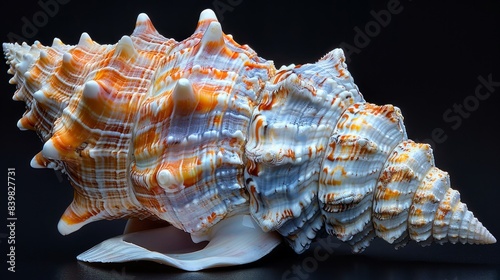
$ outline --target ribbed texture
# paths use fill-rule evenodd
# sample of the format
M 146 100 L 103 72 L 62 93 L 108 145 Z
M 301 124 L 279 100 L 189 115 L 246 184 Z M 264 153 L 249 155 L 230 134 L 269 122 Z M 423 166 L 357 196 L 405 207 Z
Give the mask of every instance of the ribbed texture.
M 435 166 L 430 146 L 408 140 L 400 110 L 392 105 L 376 105 L 365 101 L 347 68 L 343 51 L 336 48 L 314 63 L 287 66 L 276 70 L 272 62 L 261 58 L 248 45 L 240 45 L 222 31 L 213 11 L 206 10 L 201 13 L 195 32 L 188 38 L 180 42 L 160 36 L 145 13 L 138 16 L 135 29 L 130 36 L 123 36 L 115 45 L 100 45 L 83 32 L 77 45 L 66 45 L 56 38 L 49 48 L 36 41 L 32 46 L 6 43 L 2 45 L 13 78 L 9 82 L 18 86 L 12 99 L 26 102 L 27 110 L 18 123 L 18 128 L 36 130 L 44 143 L 43 149 L 30 161 L 33 167 L 59 169 L 66 173 L 75 191 L 74 199 L 60 220 L 58 227 L 61 233 L 68 234 L 93 221 L 129 217 L 161 219 L 186 232 L 196 235 L 208 233 L 226 220 L 241 214 L 250 214 L 263 232 L 278 231 L 297 253 L 304 252 L 322 229 L 351 245 L 355 252 L 362 251 L 376 235 L 399 248 L 411 239 L 425 245 L 435 242 L 485 244 L 497 242 L 460 200 L 459 192 L 451 188 L 448 174 Z M 162 258 L 114 239 L 110 244 L 92 250 L 82 256 L 87 260 L 118 260 L 112 252 L 118 251 L 137 258 L 145 254 L 152 259 Z

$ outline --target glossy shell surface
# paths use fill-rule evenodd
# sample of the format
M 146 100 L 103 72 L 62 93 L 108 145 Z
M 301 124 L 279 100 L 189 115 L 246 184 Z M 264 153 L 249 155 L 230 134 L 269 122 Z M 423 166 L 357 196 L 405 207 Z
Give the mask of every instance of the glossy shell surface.
M 485 244 L 497 242 L 460 200 L 459 192 L 451 188 L 448 174 L 435 167 L 431 147 L 408 139 L 400 110 L 392 105 L 377 105 L 365 101 L 347 68 L 343 51 L 336 48 L 314 63 L 286 66 L 276 69 L 272 61 L 261 58 L 248 45 L 241 45 L 223 31 L 213 12 L 205 9 L 201 14 L 194 35 L 180 42 L 160 36 L 146 14 L 139 14 L 134 32 L 113 45 L 100 45 L 83 32 L 78 45 L 66 45 L 56 38 L 50 48 L 36 41 L 32 46 L 6 43 L 3 46 L 13 83 L 18 87 L 13 99 L 26 102 L 27 110 L 17 124 L 20 129 L 35 130 L 44 143 L 43 149 L 30 161 L 33 167 L 58 169 L 66 173 L 75 191 L 74 199 L 57 225 L 61 234 L 68 234 L 93 221 L 105 219 L 132 218 L 136 220 L 161 220 L 190 235 L 194 241 L 210 240 L 209 246 L 180 261 L 167 253 L 158 256 L 129 245 L 130 235 L 114 239 L 81 255 L 82 260 L 103 262 L 148 259 L 191 270 L 253 261 L 266 254 L 280 242 L 277 233 L 286 239 L 295 252 L 302 253 L 322 230 L 350 244 L 356 253 L 366 248 L 374 237 L 379 237 L 396 246 L 402 246 L 411 239 L 422 244 L 452 242 Z M 239 259 L 233 263 L 222 260 L 225 253 L 219 249 L 229 244 L 241 248 L 224 256 Z M 219 256 L 220 261 L 206 261 L 214 256 Z

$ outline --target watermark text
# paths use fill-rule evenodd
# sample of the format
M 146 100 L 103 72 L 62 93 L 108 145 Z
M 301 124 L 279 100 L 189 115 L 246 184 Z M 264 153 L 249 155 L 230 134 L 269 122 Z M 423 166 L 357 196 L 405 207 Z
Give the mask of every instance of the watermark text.
M 8 266 L 7 270 L 10 272 L 15 272 L 16 264 L 16 246 L 15 248 L 16 240 L 16 223 L 17 219 L 16 217 L 16 213 L 15 188 L 16 187 L 15 180 L 15 168 L 7 168 L 7 214 L 7 226 L 6 224 L 8 234 L 7 241 L 8 246 L 7 261 Z
M 48 24 L 50 18 L 52 18 L 57 15 L 60 9 L 60 5 L 64 5 L 70 2 L 70 0 L 39 0 L 37 3 L 40 8 L 41 9 L 37 11 L 29 18 L 24 15 L 21 19 L 22 24 L 21 31 L 21 35 L 10 31 L 7 35 L 9 41 L 12 42 L 19 42 L 17 43 L 25 42 L 37 35 L 40 28 L 42 28 Z

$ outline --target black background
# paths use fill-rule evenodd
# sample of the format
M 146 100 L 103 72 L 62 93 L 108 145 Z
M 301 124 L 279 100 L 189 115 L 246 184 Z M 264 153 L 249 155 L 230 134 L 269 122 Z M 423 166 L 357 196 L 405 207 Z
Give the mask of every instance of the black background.
M 7 42 L 14 34 L 49 45 L 56 36 L 67 44 L 76 44 L 82 32 L 88 32 L 93 39 L 102 44 L 114 44 L 124 35 L 132 34 L 137 14 L 147 12 L 160 34 L 179 41 L 191 35 L 196 25 L 199 14 L 205 8 L 220 9 L 220 3 L 232 4 L 231 9 L 217 12 L 224 32 L 232 34 L 237 42 L 250 45 L 263 58 L 274 60 L 277 67 L 285 64 L 314 62 L 331 49 L 348 44 L 359 49 L 348 61 L 348 68 L 367 101 L 379 104 L 394 104 L 402 109 L 409 138 L 420 140 L 432 138 L 432 130 L 439 129 L 446 135 L 446 140 L 433 145 L 437 166 L 450 173 L 453 187 L 460 191 L 462 200 L 496 237 L 500 238 L 499 138 L 495 135 L 499 125 L 498 109 L 500 86 L 495 87 L 488 97 L 472 106 L 479 76 L 500 82 L 500 56 L 499 5 L 497 0 L 453 1 L 267 1 L 234 0 L 204 1 L 88 1 L 72 0 L 60 6 L 54 16 L 50 16 L 31 33 L 23 31 L 24 20 L 34 23 L 33 16 L 43 10 L 37 1 L 11 1 L 2 4 L 0 20 L 0 38 Z M 1 194 L 0 212 L 4 218 L 7 213 L 7 167 L 16 168 L 16 273 L 7 273 L 6 226 L 0 227 L 0 270 L 13 280 L 28 275 L 41 279 L 119 279 L 166 278 L 170 279 L 225 278 L 238 279 L 264 277 L 281 279 L 285 272 L 297 266 L 312 272 L 287 279 L 352 278 L 385 279 L 499 279 L 500 245 L 435 245 L 423 248 L 415 243 L 396 251 L 388 244 L 377 239 L 363 254 L 352 255 L 346 245 L 336 247 L 327 260 L 311 262 L 314 256 L 312 250 L 297 256 L 286 246 L 280 246 L 264 259 L 249 265 L 191 273 L 146 262 L 110 265 L 90 265 L 76 261 L 76 255 L 98 243 L 122 232 L 125 221 L 102 221 L 93 223 L 68 236 L 60 236 L 56 227 L 59 218 L 72 199 L 72 190 L 66 178 L 52 170 L 35 170 L 28 165 L 31 159 L 43 146 L 34 132 L 17 130 L 16 123 L 24 111 L 24 104 L 10 100 L 16 87 L 8 84 L 7 65 L 0 65 L 0 94 L 2 110 L 2 167 L 5 185 Z M 393 14 L 387 26 L 374 30 L 369 42 L 361 46 L 356 36 L 356 27 L 363 30 L 374 20 L 372 13 L 387 9 L 388 2 L 399 2 L 400 13 Z M 465 101 L 471 110 L 454 129 L 442 114 Z

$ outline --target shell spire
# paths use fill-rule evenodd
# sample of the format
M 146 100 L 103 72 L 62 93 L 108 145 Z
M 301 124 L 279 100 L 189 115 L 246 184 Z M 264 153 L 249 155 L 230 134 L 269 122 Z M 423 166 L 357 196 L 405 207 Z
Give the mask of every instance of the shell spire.
M 261 101 L 254 111 L 246 152 L 249 163 L 247 167 L 247 189 L 250 195 L 250 211 L 264 230 L 276 230 L 285 237 L 295 251 L 300 253 L 308 247 L 324 223 L 326 232 L 351 245 L 354 252 L 361 252 L 377 236 L 399 247 L 411 239 L 423 245 L 433 242 L 490 243 L 496 240 L 471 214 L 467 214 L 457 197 L 451 198 L 447 191 L 451 189 L 448 174 L 436 168 L 430 146 L 408 140 L 400 109 L 394 106 L 366 103 L 346 68 L 344 55 L 340 48 L 328 53 L 315 63 L 296 66 L 283 67 L 266 86 L 261 95 Z
M 450 187 L 450 181 L 448 173 L 442 171 L 435 167 L 430 145 L 415 143 L 409 139 L 400 143 L 393 151 L 386 162 L 378 182 L 374 196 L 373 215 L 373 222 L 377 236 L 398 247 L 405 244 L 409 240 L 414 240 L 426 245 L 433 241 L 441 244 L 447 242 L 455 243 L 457 242 L 473 244 L 488 244 L 496 242 L 495 238 L 489 233 L 460 200 L 460 196 L 458 192 Z

